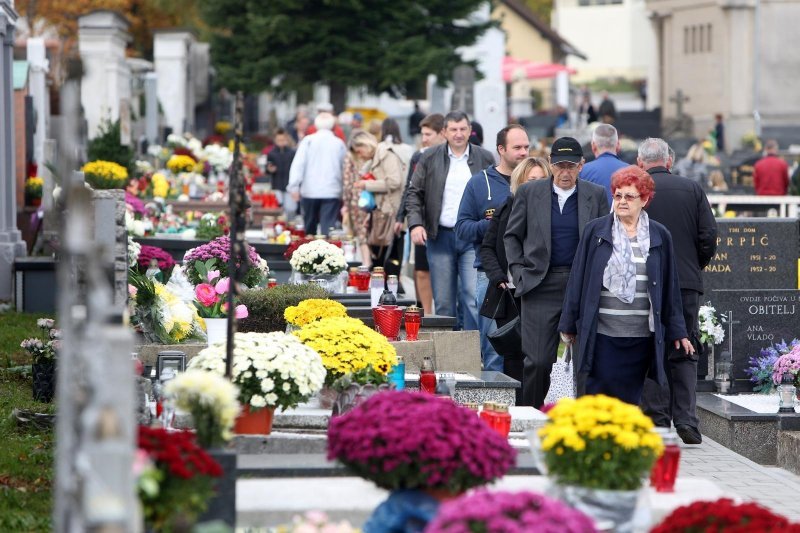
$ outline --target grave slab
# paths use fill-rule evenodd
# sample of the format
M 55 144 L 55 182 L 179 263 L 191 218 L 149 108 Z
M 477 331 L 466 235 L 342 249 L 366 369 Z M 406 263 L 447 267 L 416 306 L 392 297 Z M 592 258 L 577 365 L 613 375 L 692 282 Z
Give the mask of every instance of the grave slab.
M 779 433 L 777 442 L 778 446 L 777 451 L 777 466 L 787 470 L 795 474 L 800 475 L 800 431 L 784 431 Z
M 374 509 L 388 497 L 388 492 L 361 478 L 347 477 L 332 479 L 327 477 L 296 479 L 239 479 L 237 486 L 237 526 L 242 527 L 269 527 L 291 522 L 293 516 L 312 510 L 323 510 L 333 520 L 349 519 L 352 526 L 360 526 L 367 519 Z M 640 505 L 648 507 L 651 513 L 649 524 L 643 526 L 647 529 L 661 520 L 678 507 L 700 500 L 712 500 L 722 497 L 736 497 L 707 479 L 681 478 L 676 481 L 676 492 L 669 494 L 656 492 L 649 488 L 642 491 L 640 497 Z M 514 492 L 528 490 L 547 494 L 550 490 L 548 477 L 535 475 L 508 475 L 488 487 L 492 491 L 505 490 Z
M 733 451 L 757 463 L 764 465 L 777 465 L 778 435 L 785 431 L 800 431 L 800 415 L 769 413 L 759 413 L 743 407 L 715 394 L 705 393 L 697 393 L 697 414 L 700 421 L 700 429 L 703 434 Z

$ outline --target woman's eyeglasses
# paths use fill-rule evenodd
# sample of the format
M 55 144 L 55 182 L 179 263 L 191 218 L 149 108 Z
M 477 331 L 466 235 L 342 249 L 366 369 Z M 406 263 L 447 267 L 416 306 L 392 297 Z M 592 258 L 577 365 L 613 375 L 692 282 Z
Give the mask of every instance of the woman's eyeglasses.
M 629 193 L 625 194 L 616 193 L 615 195 L 614 193 L 613 199 L 618 202 L 622 200 L 624 198 L 626 202 L 630 202 L 641 197 L 641 195 L 634 195 Z

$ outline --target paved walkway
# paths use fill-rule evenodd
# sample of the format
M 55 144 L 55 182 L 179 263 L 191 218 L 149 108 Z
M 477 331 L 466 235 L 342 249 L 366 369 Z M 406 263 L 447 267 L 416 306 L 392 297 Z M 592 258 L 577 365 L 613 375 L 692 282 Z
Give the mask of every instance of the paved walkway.
M 703 435 L 703 443 L 697 446 L 681 445 L 681 463 L 679 469 L 679 476 L 707 478 L 711 480 L 733 496 L 738 496 L 744 500 L 753 500 L 795 521 L 800 521 L 800 477 L 785 470 L 774 466 L 762 466 L 732 451 Z

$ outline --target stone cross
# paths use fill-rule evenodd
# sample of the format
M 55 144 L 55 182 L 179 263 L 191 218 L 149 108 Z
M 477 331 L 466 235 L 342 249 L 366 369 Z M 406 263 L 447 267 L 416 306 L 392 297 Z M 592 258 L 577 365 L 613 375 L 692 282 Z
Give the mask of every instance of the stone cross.
M 134 378 L 130 356 L 133 345 L 132 333 L 122 322 L 123 303 L 114 304 L 112 288 L 106 275 L 108 265 L 93 232 L 91 192 L 76 179 L 65 179 L 63 194 L 66 207 L 61 224 L 61 253 L 58 264 L 58 324 L 63 333 L 58 356 L 56 442 L 53 524 L 57 533 L 79 531 L 135 532 L 139 530 L 136 509 L 135 481 L 131 467 L 135 449 L 135 405 Z M 80 124 L 80 68 L 68 66 L 68 77 L 61 95 L 63 139 L 59 160 L 67 167 L 76 165 L 76 146 Z
M 683 93 L 682 89 L 677 89 L 676 94 L 669 98 L 670 102 L 675 102 L 676 106 L 677 117 L 679 118 L 683 116 L 683 104 L 691 99 Z

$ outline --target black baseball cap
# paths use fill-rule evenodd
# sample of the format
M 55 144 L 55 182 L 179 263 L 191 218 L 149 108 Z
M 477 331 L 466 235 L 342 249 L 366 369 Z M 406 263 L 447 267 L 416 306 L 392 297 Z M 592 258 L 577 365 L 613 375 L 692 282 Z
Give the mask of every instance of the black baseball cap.
M 576 163 L 580 163 L 583 156 L 582 148 L 579 142 L 575 139 L 571 137 L 562 137 L 555 140 L 551 148 L 550 160 L 553 164 L 565 161 Z

